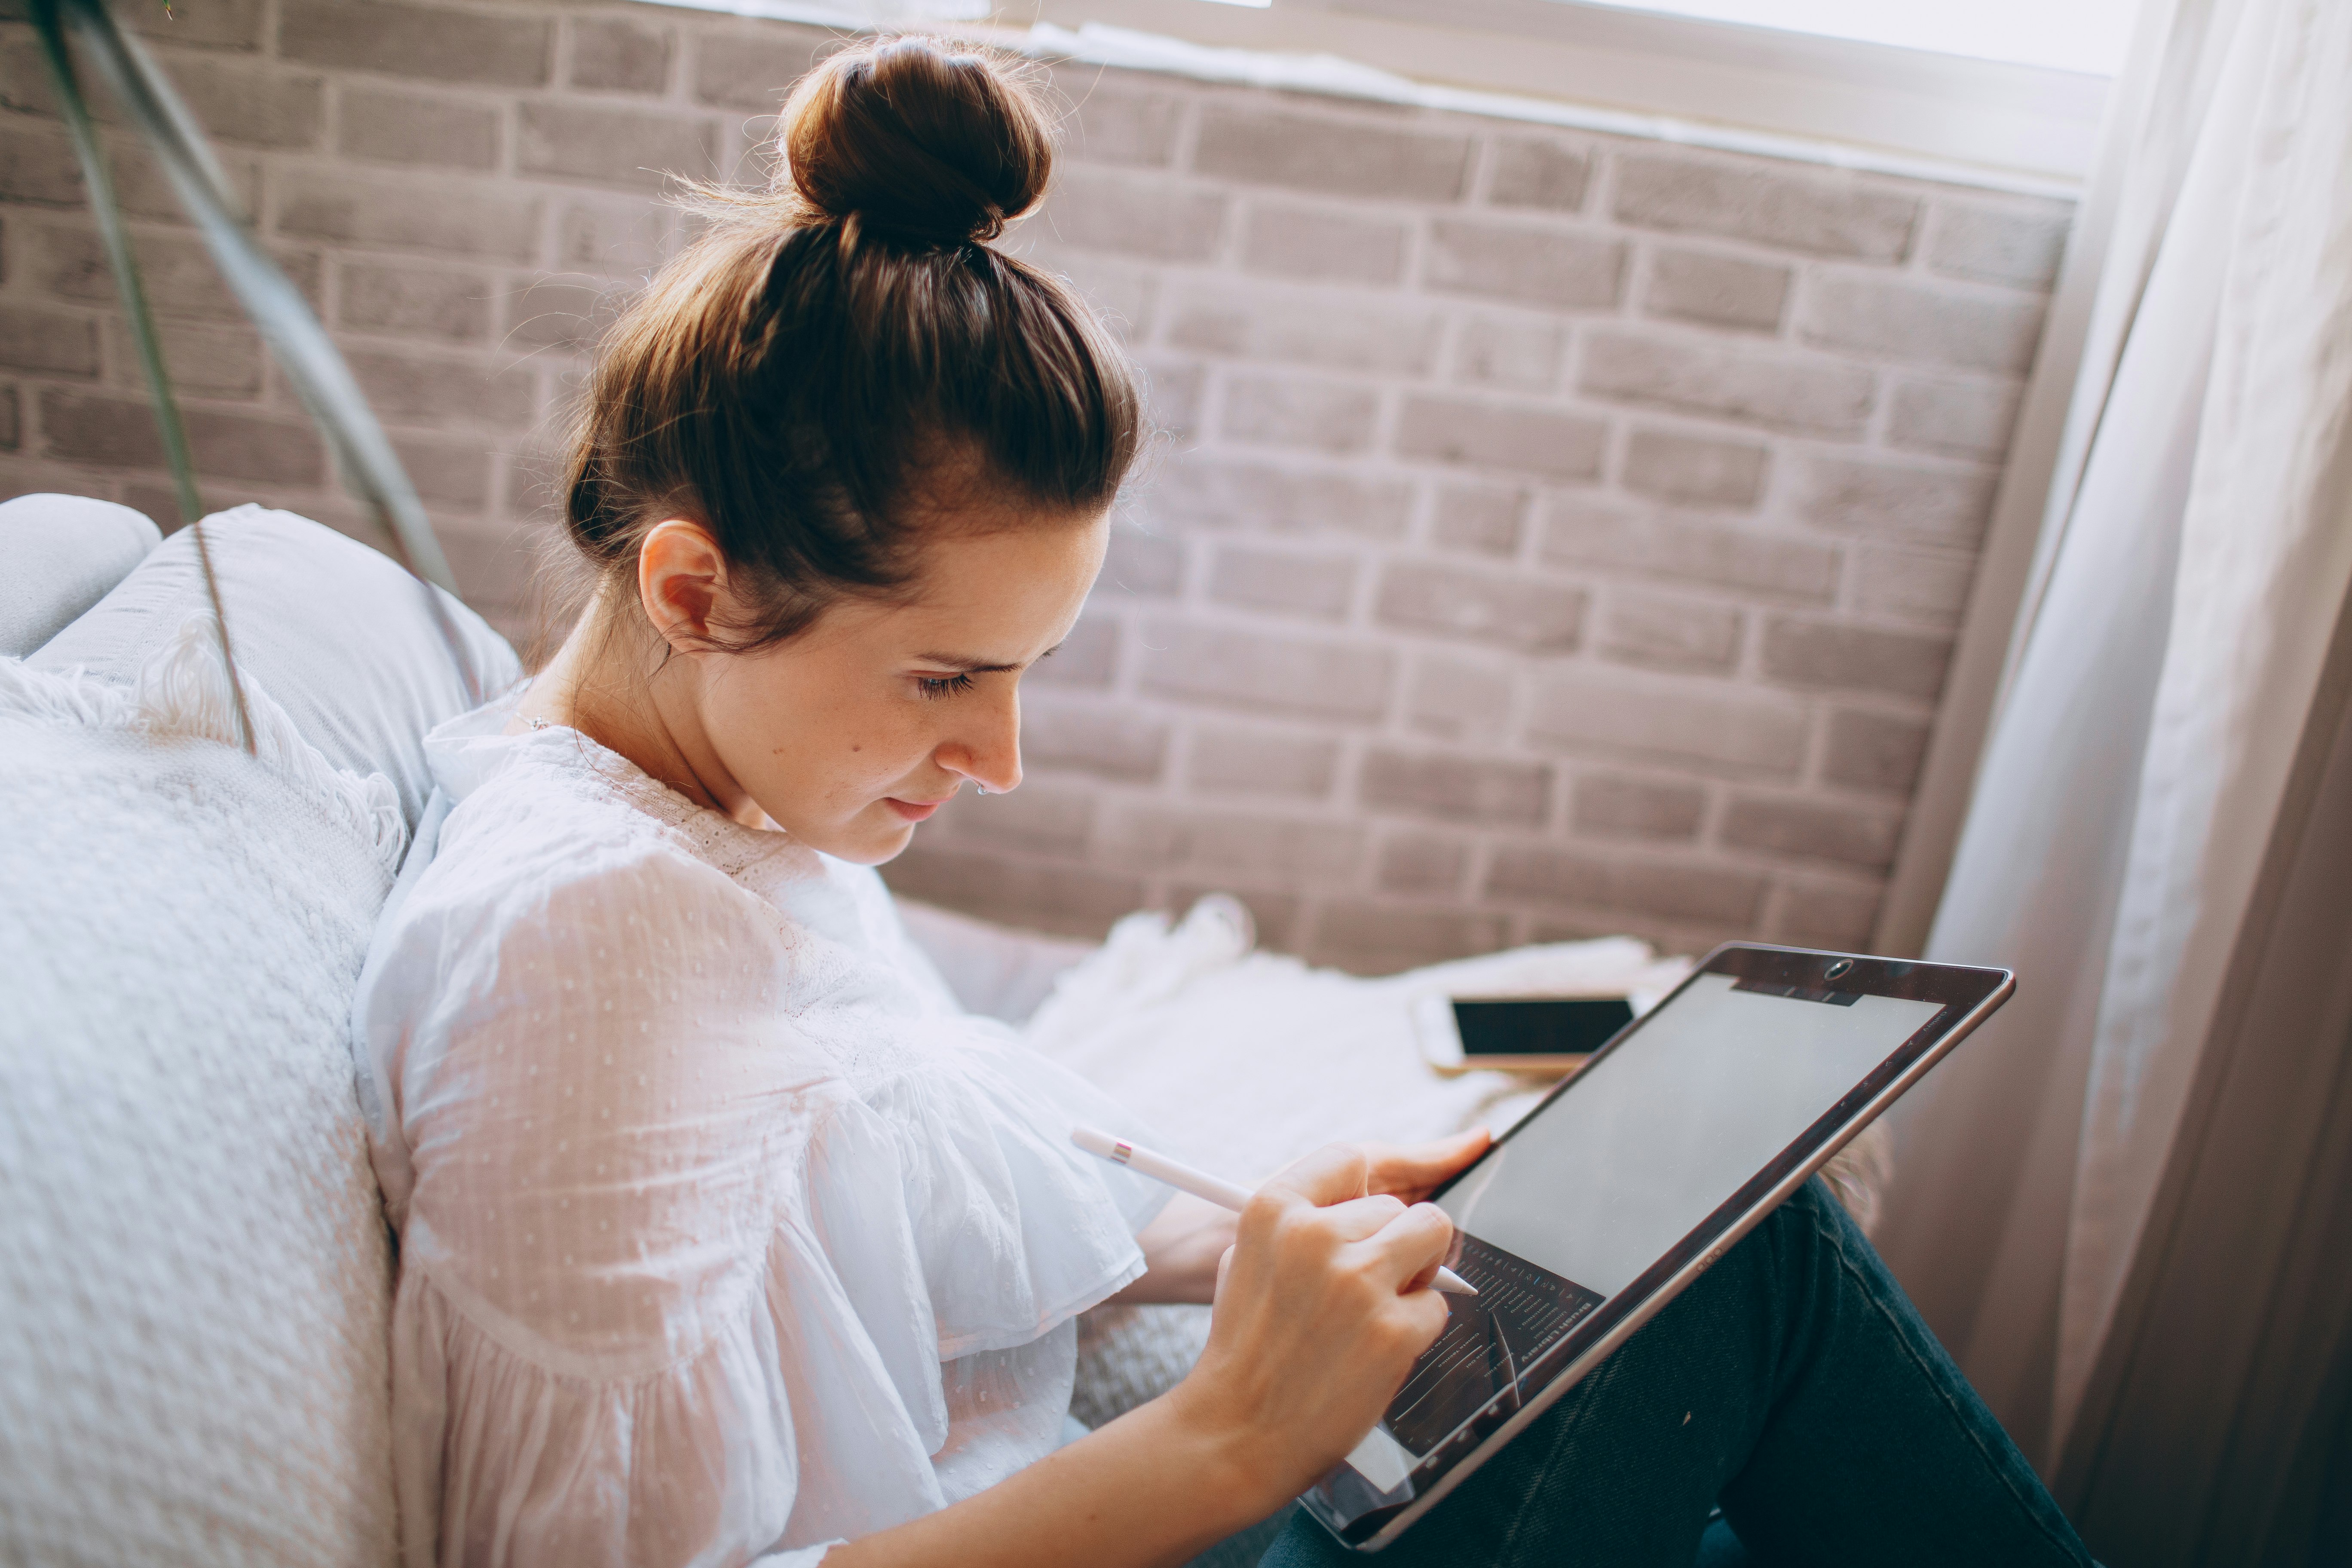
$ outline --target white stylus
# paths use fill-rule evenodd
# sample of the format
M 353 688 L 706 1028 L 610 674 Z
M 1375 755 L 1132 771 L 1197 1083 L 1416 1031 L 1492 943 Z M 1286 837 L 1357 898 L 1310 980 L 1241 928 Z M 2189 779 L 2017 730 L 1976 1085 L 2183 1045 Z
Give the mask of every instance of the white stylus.
M 1085 1152 L 1122 1165 L 1230 1211 L 1240 1213 L 1253 1194 L 1248 1190 L 1084 1125 L 1073 1128 L 1072 1142 Z M 1475 1287 L 1441 1264 L 1431 1284 L 1442 1292 L 1471 1296 L 1478 1294 Z

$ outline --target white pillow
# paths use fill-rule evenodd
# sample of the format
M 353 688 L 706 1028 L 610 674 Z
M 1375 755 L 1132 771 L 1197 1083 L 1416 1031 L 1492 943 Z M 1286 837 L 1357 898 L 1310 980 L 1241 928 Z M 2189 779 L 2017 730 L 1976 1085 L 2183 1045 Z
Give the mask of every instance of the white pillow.
M 332 770 L 265 691 L 248 683 L 260 756 L 227 745 L 228 698 L 205 618 L 193 616 L 142 679 L 129 686 L 0 666 L 0 1563 L 389 1564 L 395 1550 L 388 1387 L 390 1247 L 353 1092 L 345 1027 L 351 990 L 406 837 L 388 783 Z
M 20 496 L 0 504 L 0 557 L 7 565 L 0 576 L 0 656 L 23 657 L 35 651 L 107 594 L 154 548 L 162 536 L 152 521 L 131 508 L 91 498 L 46 493 Z
M 520 675 L 520 662 L 503 638 L 457 600 L 421 583 L 379 552 L 296 514 L 247 505 L 205 520 L 239 671 L 287 708 L 299 731 L 337 768 L 385 774 L 393 783 L 405 823 L 414 828 L 431 788 L 421 737 L 433 725 L 508 689 Z M 181 530 L 155 550 L 99 603 L 27 660 L 37 669 L 64 671 L 79 666 L 106 679 L 124 684 L 176 636 L 189 616 L 208 608 L 192 530 Z M 435 623 L 436 602 L 455 634 L 454 646 Z

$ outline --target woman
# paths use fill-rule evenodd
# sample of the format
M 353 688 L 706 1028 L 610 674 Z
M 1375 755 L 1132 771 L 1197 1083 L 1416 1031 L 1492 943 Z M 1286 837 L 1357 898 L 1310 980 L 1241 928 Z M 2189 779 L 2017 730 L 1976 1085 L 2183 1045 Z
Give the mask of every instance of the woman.
M 1429 1282 L 1451 1230 L 1423 1194 L 1484 1148 L 1483 1133 L 1417 1150 L 1329 1149 L 1274 1179 L 1238 1221 L 1072 1152 L 1068 1126 L 1120 1113 L 954 1002 L 902 931 L 872 868 L 958 790 L 1019 784 L 1017 682 L 1068 634 L 1103 558 L 1108 510 L 1138 447 L 1134 374 L 1073 294 L 985 243 L 1041 197 L 1051 160 L 1046 118 L 1007 67 L 911 38 L 855 47 L 814 71 L 786 108 L 779 193 L 730 202 L 635 305 L 605 347 L 576 437 L 566 520 L 595 589 L 577 629 L 529 687 L 432 738 L 439 793 L 378 936 L 358 1006 L 383 1107 L 374 1154 L 402 1247 L 394 1344 L 396 1469 L 408 1559 L 424 1563 L 1138 1563 L 1178 1561 L 1277 1509 L 1354 1447 L 1446 1317 Z M 1760 1539 L 1851 1544 L 1888 1512 L 1850 1482 L 1893 1429 L 1948 1496 L 1929 1521 L 2024 1561 L 2082 1561 L 2067 1528 L 1834 1209 L 1801 1196 L 1402 1548 L 1509 1560 L 1571 1509 L 1595 1561 L 1685 1563 L 1717 1495 Z M 1066 1444 L 1076 1312 L 1123 1291 L 1129 1299 L 1216 1302 L 1200 1366 L 1169 1396 Z M 1869 1399 L 1869 1444 L 1822 1425 L 1846 1396 Z M 1831 1521 L 1810 1539 L 1783 1529 L 1791 1498 Z M 1640 1460 L 1639 1472 L 1578 1447 L 1590 1432 Z M 1298 1530 L 1276 1551 L 1310 1558 L 1329 1544 Z M 1594 1511 L 1586 1477 L 1616 1493 Z

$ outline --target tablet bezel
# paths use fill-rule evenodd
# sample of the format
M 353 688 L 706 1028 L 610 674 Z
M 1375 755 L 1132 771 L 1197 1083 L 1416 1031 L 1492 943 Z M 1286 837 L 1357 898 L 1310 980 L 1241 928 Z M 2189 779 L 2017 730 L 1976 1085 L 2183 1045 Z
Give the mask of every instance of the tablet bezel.
M 1409 1472 L 1413 1479 L 1442 1466 L 1406 1500 L 1370 1509 L 1343 1522 L 1318 1505 L 1319 1492 L 1349 1471 L 1342 1465 L 1299 1500 L 1309 1514 L 1356 1552 L 1377 1552 L 1390 1543 L 1567 1392 L 1748 1233 L 2009 997 L 2015 986 L 2012 972 L 1753 943 L 1727 943 L 1714 950 L 1665 997 L 1604 1043 L 1578 1073 L 1558 1085 L 1483 1156 L 1436 1190 L 1434 1198 L 1468 1177 L 1494 1152 L 1537 1121 L 1546 1109 L 1703 975 L 1729 975 L 1743 984 L 1936 1002 L 1940 1009 L 1786 1148 L 1642 1274 L 1595 1310 L 1537 1363 L 1567 1357 L 1565 1369 L 1505 1416 L 1503 1394 Z

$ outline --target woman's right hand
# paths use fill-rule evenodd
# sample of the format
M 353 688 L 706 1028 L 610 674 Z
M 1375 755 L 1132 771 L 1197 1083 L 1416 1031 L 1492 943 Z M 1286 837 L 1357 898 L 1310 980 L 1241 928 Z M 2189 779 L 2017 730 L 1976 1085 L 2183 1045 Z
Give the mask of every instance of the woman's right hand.
M 1379 1419 L 1415 1360 L 1444 1330 L 1447 1300 L 1428 1286 L 1452 1242 L 1452 1222 L 1437 1207 L 1370 1192 L 1395 1157 L 1391 1151 L 1339 1145 L 1308 1155 L 1260 1187 L 1241 1216 L 1237 1240 L 1221 1268 L 1209 1342 L 1193 1372 L 1168 1396 L 1189 1424 L 1231 1448 L 1247 1485 L 1266 1489 L 1268 1511 L 1299 1493 L 1349 1452 Z

